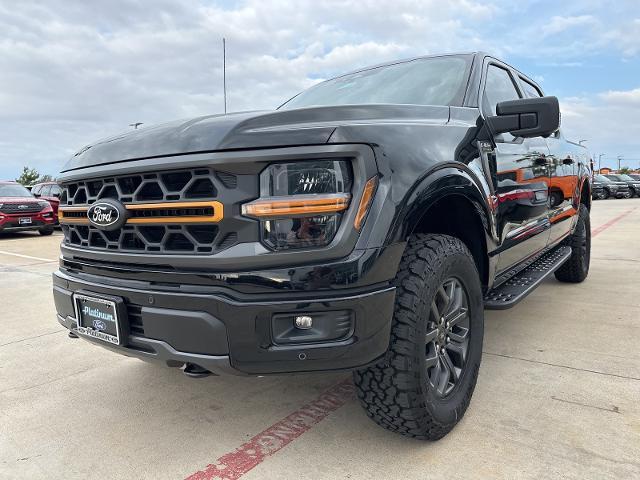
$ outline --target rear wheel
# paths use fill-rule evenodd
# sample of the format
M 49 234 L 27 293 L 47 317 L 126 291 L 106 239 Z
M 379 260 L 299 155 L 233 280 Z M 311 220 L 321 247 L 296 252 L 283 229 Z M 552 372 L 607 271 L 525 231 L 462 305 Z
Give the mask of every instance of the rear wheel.
M 385 356 L 375 365 L 354 372 L 354 380 L 361 403 L 370 417 L 384 428 L 419 439 L 436 440 L 447 434 L 463 416 L 469 404 L 476 382 L 481 359 L 483 334 L 483 307 L 480 281 L 474 260 L 465 245 L 458 239 L 444 235 L 416 235 L 410 239 L 396 277 L 396 301 L 389 348 Z
M 568 245 L 572 247 L 572 253 L 568 260 L 555 272 L 555 276 L 559 281 L 573 283 L 579 283 L 585 280 L 589 271 L 590 259 L 591 239 L 590 216 L 589 211 L 584 204 L 580 204 L 579 208 L 578 219 L 574 232 L 567 240 Z

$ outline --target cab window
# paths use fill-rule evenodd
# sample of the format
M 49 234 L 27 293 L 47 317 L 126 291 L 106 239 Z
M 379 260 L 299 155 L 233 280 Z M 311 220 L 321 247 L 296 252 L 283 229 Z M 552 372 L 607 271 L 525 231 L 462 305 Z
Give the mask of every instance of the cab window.
M 39 192 L 41 196 L 46 196 L 44 197 L 50 196 L 51 189 L 51 185 L 44 185 Z
M 513 100 L 520 98 L 520 96 L 511 75 L 506 69 L 493 65 L 489 65 L 487 72 L 484 91 L 484 102 L 486 110 L 490 115 L 496 115 L 496 105 L 502 101 Z
M 540 90 L 534 85 L 525 79 L 521 77 L 520 78 L 522 82 L 522 85 L 525 96 L 531 98 L 541 97 L 543 96 Z

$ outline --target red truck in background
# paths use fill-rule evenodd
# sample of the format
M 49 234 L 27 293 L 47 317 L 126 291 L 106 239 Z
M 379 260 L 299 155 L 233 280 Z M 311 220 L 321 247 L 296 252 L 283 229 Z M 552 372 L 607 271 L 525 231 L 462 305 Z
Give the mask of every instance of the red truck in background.
M 55 182 L 51 181 L 52 182 L 43 182 L 35 184 L 31 189 L 31 192 L 35 198 L 40 198 L 49 202 L 53 210 L 56 222 L 54 223 L 58 224 L 58 208 L 62 191 L 59 185 Z

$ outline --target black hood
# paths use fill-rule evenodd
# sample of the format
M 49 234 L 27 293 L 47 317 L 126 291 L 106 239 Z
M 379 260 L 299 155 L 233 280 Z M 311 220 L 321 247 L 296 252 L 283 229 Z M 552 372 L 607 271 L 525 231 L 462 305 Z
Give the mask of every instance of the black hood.
M 327 143 L 336 127 L 345 124 L 413 121 L 424 121 L 446 123 L 449 117 L 449 107 L 402 105 L 355 105 L 348 106 L 321 107 L 289 110 L 244 112 L 224 115 L 213 115 L 178 121 L 132 131 L 96 142 L 83 148 L 71 158 L 63 168 L 63 172 L 75 169 L 121 161 L 191 153 L 242 149 L 320 144 Z

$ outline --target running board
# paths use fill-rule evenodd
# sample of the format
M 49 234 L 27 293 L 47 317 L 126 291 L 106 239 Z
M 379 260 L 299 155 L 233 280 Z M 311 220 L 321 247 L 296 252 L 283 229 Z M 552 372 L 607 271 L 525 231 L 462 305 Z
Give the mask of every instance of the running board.
M 502 284 L 488 292 L 484 298 L 484 305 L 485 309 L 494 310 L 499 310 L 511 308 L 517 304 L 536 288 L 546 277 L 556 271 L 571 256 L 571 247 L 567 246 L 560 246 L 549 252 L 544 254 L 530 265 Z

